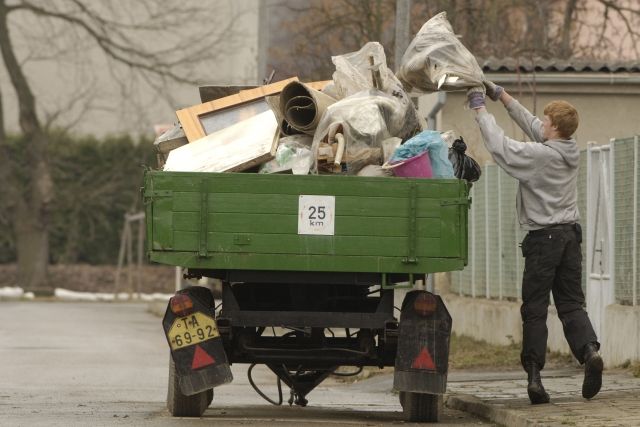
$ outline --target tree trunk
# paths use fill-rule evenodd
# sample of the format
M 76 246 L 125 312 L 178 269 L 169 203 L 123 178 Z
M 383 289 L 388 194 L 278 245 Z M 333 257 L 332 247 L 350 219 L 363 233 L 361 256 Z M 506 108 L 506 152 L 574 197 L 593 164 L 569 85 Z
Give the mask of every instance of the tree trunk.
M 16 236 L 18 283 L 25 291 L 31 291 L 38 295 L 52 295 L 52 290 L 48 282 L 47 268 L 49 259 L 48 230 L 46 222 L 41 220 L 38 215 L 34 213 L 30 207 L 20 202 L 15 210 L 15 214 L 13 220 L 13 224 Z
M 20 190 L 15 192 L 15 207 L 13 211 L 12 220 L 17 246 L 18 268 L 18 284 L 26 291 L 32 291 L 38 294 L 51 294 L 53 290 L 48 280 L 47 269 L 49 260 L 48 227 L 49 208 L 52 197 L 53 184 L 51 178 L 46 150 L 47 140 L 39 122 L 37 116 L 34 96 L 14 52 L 10 36 L 7 17 L 11 10 L 3 0 L 0 3 L 0 49 L 6 70 L 9 76 L 17 97 L 19 108 L 19 123 L 24 136 L 24 140 L 28 171 L 26 183 Z
M 573 16 L 577 6 L 577 0 L 569 0 L 565 8 L 563 22 L 560 49 L 560 57 L 565 58 L 569 57 L 572 53 L 571 42 L 571 32 L 574 27 L 573 22 Z

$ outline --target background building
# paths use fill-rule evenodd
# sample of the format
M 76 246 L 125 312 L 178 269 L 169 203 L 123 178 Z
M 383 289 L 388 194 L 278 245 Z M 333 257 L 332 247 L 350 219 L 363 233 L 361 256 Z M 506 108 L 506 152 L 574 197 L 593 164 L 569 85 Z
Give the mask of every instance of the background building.
M 154 124 L 176 122 L 175 110 L 199 103 L 198 85 L 165 80 L 161 87 L 130 75 L 125 70 L 113 68 L 95 43 L 81 41 L 85 36 L 68 34 L 64 24 L 53 22 L 46 30 L 31 13 L 17 13 L 11 17 L 10 29 L 18 55 L 37 99 L 37 106 L 43 121 L 56 117 L 53 125 L 70 129 L 74 133 L 96 135 L 129 133 L 152 135 Z M 200 16 L 177 16 L 170 23 L 184 32 L 198 36 L 205 30 L 211 35 L 211 45 L 204 48 L 202 53 L 213 60 L 188 72 L 200 84 L 232 84 L 236 85 L 257 84 L 265 77 L 258 71 L 259 51 L 266 49 L 258 36 L 261 29 L 260 10 L 264 2 L 219 0 L 205 3 L 189 1 L 183 2 L 183 9 L 191 7 L 200 9 Z M 18 108 L 13 90 L 5 73 L 0 73 L 0 87 L 7 131 L 18 132 Z M 149 52 L 162 48 L 181 49 L 170 37 L 175 27 L 137 33 L 136 40 L 142 49 L 148 48 Z M 122 19 L 105 5 L 103 12 L 105 18 Z M 187 69 L 190 63 L 177 68 L 178 73 Z M 197 41 L 186 38 L 183 46 Z M 99 10 L 101 5 L 91 5 Z M 202 28 L 208 23 L 211 28 Z
M 487 78 L 505 87 L 507 91 L 533 113 L 542 118 L 544 106 L 552 100 L 563 99 L 573 104 L 579 112 L 580 123 L 575 136 L 580 148 L 585 149 L 589 140 L 599 144 L 608 143 L 611 138 L 624 138 L 640 133 L 640 122 L 637 118 L 637 113 L 640 109 L 640 62 L 610 63 L 573 60 L 540 60 L 518 64 L 512 58 L 480 60 Z M 465 106 L 466 96 L 465 92 L 449 93 L 441 114 L 440 130 L 452 130 L 458 135 L 463 135 L 469 148 L 469 154 L 482 164 L 494 163 L 483 145 L 478 127 L 472 114 Z M 487 100 L 487 107 L 508 136 L 523 141 L 529 140 L 510 118 L 502 104 Z

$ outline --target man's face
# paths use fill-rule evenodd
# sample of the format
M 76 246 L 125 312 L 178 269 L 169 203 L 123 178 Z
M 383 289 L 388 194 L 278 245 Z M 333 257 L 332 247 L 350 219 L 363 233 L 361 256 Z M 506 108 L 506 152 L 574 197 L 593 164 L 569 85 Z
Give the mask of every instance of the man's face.
M 545 114 L 542 122 L 543 124 L 543 137 L 544 141 L 557 138 L 558 137 L 557 128 L 557 127 L 552 125 L 551 119 L 546 115 Z

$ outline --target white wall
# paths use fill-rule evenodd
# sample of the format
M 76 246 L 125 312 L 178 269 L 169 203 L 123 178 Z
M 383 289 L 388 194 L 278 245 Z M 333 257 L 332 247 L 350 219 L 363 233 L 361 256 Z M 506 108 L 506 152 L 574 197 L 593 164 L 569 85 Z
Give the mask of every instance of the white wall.
M 515 302 L 490 300 L 479 298 L 460 297 L 454 294 L 447 294 L 442 296 L 453 319 L 453 333 L 465 335 L 494 344 L 507 345 L 512 341 L 522 343 L 522 325 L 520 313 L 520 303 Z M 633 307 L 614 304 L 606 307 L 604 331 L 599 338 L 601 345 L 600 352 L 604 360 L 606 368 L 612 368 L 620 365 L 628 361 L 640 361 L 640 307 Z M 570 354 L 569 348 L 564 337 L 562 325 L 558 318 L 554 307 L 550 305 L 547 323 L 549 333 L 548 340 L 548 348 L 552 351 Z
M 616 366 L 624 363 L 627 361 L 640 361 L 640 307 L 623 306 L 617 304 L 613 304 L 605 307 L 604 331 L 603 333 L 601 351 L 607 366 Z

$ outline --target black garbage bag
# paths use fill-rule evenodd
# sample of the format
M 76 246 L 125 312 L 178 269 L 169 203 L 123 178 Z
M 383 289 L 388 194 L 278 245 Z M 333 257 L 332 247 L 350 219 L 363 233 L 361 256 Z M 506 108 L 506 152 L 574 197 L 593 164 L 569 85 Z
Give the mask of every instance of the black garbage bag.
M 453 166 L 454 174 L 458 179 L 464 179 L 470 182 L 475 182 L 481 177 L 481 169 L 478 163 L 472 158 L 466 155 L 465 152 L 467 147 L 462 137 L 462 136 L 454 141 L 451 148 L 449 148 L 448 157 Z

